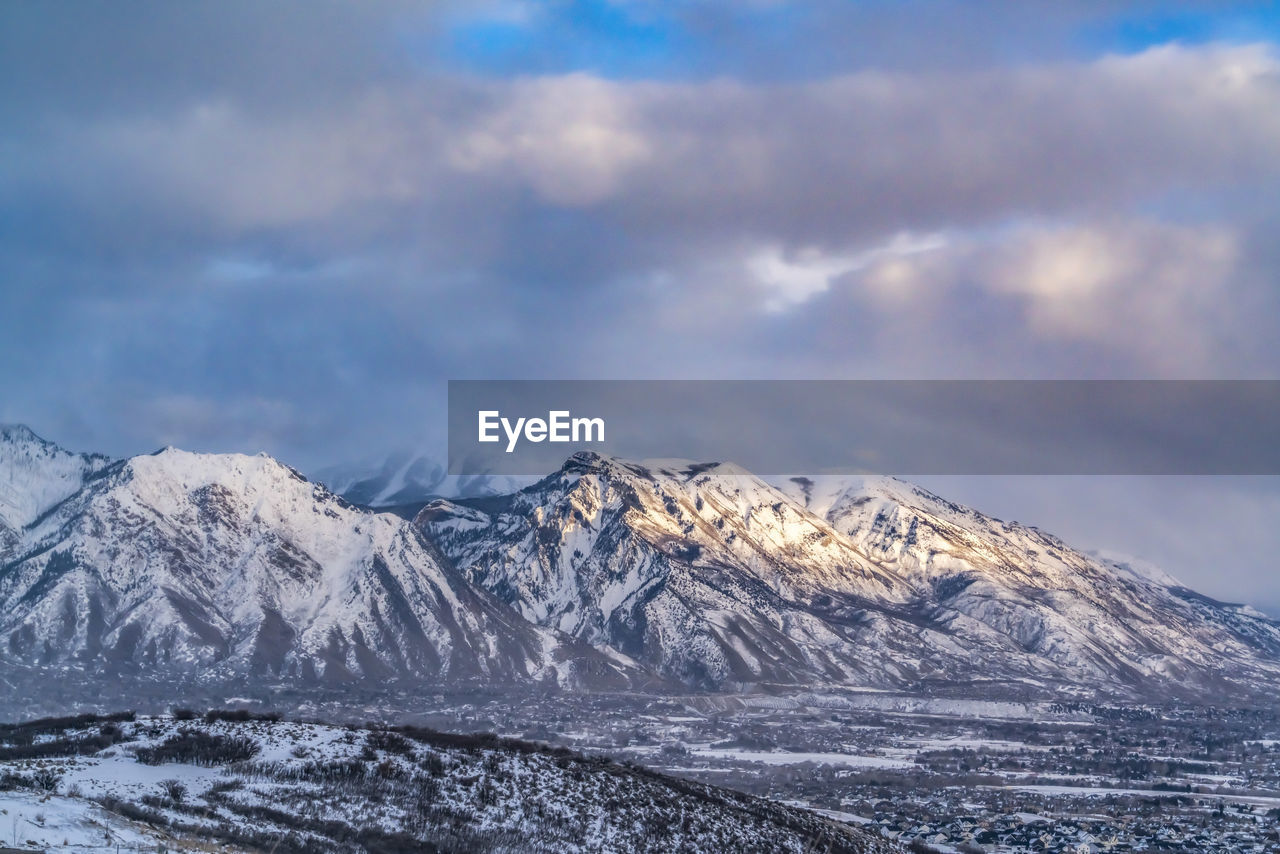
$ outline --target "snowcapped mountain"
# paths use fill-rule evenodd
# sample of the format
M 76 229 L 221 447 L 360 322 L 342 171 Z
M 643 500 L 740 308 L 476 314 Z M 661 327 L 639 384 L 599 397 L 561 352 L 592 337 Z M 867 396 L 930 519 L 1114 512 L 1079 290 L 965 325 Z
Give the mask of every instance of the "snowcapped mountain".
M 651 467 L 578 453 L 555 475 L 508 497 L 428 504 L 416 521 L 473 582 L 514 606 L 527 619 L 565 632 L 599 647 L 610 647 L 687 684 L 710 688 L 732 683 L 814 680 L 881 685 L 918 676 L 918 628 L 890 615 L 916 597 L 912 587 L 865 558 L 817 518 L 743 471 L 721 466 Z M 893 653 L 870 661 L 864 651 L 870 638 Z
M 19 532 L 41 515 L 82 488 L 87 480 L 111 463 L 106 456 L 72 453 L 42 439 L 24 425 L 0 425 L 0 559 L 17 540 Z
M 1041 530 L 992 518 L 902 482 L 883 479 L 766 482 L 730 465 L 663 462 L 640 464 L 579 453 L 549 477 L 511 494 L 433 501 L 412 520 L 359 508 L 268 456 L 194 454 L 172 449 L 120 461 L 65 452 L 22 428 L 4 428 L 0 452 L 0 666 L 73 666 L 86 671 L 140 668 L 187 676 L 334 682 L 404 678 L 432 682 L 553 680 L 563 685 L 624 687 L 655 679 L 711 690 L 763 683 L 926 689 L 938 686 L 1083 687 L 1152 691 L 1280 685 L 1280 624 L 1247 607 L 1216 602 L 1143 563 L 1082 553 Z
M 160 671 L 214 675 L 251 674 L 333 682 L 359 677 L 409 676 L 434 681 L 480 677 L 496 680 L 556 678 L 570 683 L 595 670 L 607 675 L 614 667 L 592 650 L 576 649 L 554 633 L 527 623 L 441 563 L 413 528 L 398 517 L 361 511 L 267 456 L 193 454 L 169 449 L 112 464 L 24 530 L 0 570 L 0 657 L 26 664 L 140 665 Z
M 574 456 L 560 471 L 526 490 L 501 498 L 433 502 L 416 521 L 466 575 L 540 625 L 557 628 L 601 648 L 609 646 L 666 675 L 703 687 L 761 681 L 910 687 L 932 681 L 1162 687 L 1280 680 L 1280 626 L 1251 610 L 1219 603 L 1083 554 L 1037 529 L 1001 522 L 898 481 L 879 479 L 823 486 L 801 479 L 780 490 L 734 467 L 680 463 L 640 465 L 584 454 Z

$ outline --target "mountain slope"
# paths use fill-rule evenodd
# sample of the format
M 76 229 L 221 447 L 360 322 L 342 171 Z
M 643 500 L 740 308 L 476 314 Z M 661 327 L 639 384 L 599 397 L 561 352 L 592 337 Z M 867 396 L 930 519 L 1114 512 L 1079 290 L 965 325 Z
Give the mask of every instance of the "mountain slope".
M 242 674 L 326 681 L 404 676 L 430 680 L 559 678 L 570 682 L 595 671 L 608 677 L 615 668 L 592 651 L 574 650 L 552 632 L 532 626 L 444 566 L 410 526 L 396 517 L 360 511 L 267 456 L 198 455 L 168 449 L 115 464 L 26 530 L 0 574 L 0 657 L 19 663 L 142 666 L 164 672 L 235 676 Z
M 815 494 L 812 482 L 798 478 L 792 494 L 849 539 L 872 560 L 930 591 L 940 606 L 959 613 L 1009 637 L 1025 649 L 1064 667 L 1102 677 L 1132 669 L 1134 679 L 1161 677 L 1212 682 L 1217 671 L 1239 680 L 1275 678 L 1280 669 L 1280 625 L 1248 607 L 1221 603 L 1195 593 L 1155 567 L 1107 559 L 1075 550 L 1058 538 L 1034 527 L 999 520 L 942 498 L 922 488 L 889 478 L 869 478 L 827 487 Z
M 763 681 L 893 685 L 928 677 L 974 675 L 973 666 L 953 655 L 936 655 L 950 641 L 917 619 L 913 603 L 920 597 L 913 586 L 874 564 L 823 522 L 766 484 L 731 466 L 646 466 L 580 453 L 552 476 L 521 492 L 498 498 L 433 503 L 421 512 L 416 523 L 472 579 L 542 626 L 552 626 L 599 647 L 611 647 L 688 684 L 703 687 Z
M 467 576 L 540 625 L 555 627 L 602 648 L 612 647 L 674 679 L 705 687 L 757 681 L 911 687 L 928 681 L 1079 685 L 1154 690 L 1280 681 L 1280 626 L 1246 609 L 1222 605 L 1077 552 L 1044 532 L 992 519 L 897 481 L 879 480 L 843 486 L 822 497 L 803 478 L 783 492 L 733 466 L 627 463 L 582 453 L 537 485 L 506 497 L 432 503 L 416 522 Z

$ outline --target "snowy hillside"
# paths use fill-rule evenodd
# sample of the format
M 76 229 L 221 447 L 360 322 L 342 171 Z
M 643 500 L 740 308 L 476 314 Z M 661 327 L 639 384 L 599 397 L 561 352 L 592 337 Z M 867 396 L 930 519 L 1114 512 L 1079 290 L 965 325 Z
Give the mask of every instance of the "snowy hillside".
M 1211 678 L 1216 671 L 1246 679 L 1245 673 L 1273 679 L 1280 656 L 1280 626 L 1253 609 L 1217 602 L 1194 593 L 1157 568 L 1143 562 L 1110 560 L 1075 550 L 1058 538 L 1036 528 L 995 519 L 893 478 L 868 478 L 833 492 L 824 506 L 809 502 L 832 526 L 876 562 L 929 590 L 938 604 L 1016 641 L 1021 647 L 1055 663 L 1104 676 L 1134 671 L 1136 677 Z
M 122 850 L 154 850 L 158 841 L 173 851 L 270 850 L 279 854 L 358 854 L 362 852 L 447 851 L 570 852 L 769 851 L 889 852 L 900 849 L 879 838 L 808 812 L 722 789 L 525 742 L 473 735 L 450 735 L 422 729 L 371 729 L 239 718 L 234 714 L 178 713 L 180 717 L 134 718 L 130 715 L 0 726 L 0 806 L 9 811 L 16 834 L 35 849 L 84 852 L 120 845 Z

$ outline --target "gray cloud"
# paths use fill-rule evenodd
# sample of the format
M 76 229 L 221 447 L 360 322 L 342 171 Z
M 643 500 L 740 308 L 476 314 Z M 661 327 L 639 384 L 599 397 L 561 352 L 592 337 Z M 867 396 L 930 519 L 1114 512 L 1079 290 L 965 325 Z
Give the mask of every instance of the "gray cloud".
M 779 260 L 774 279 L 763 281 L 763 300 L 801 280 L 813 289 L 799 310 L 819 329 L 836 328 L 854 312 L 877 320 L 866 332 L 882 350 L 911 339 L 919 357 L 957 369 L 945 354 L 961 346 L 952 336 L 982 336 L 986 376 L 1001 362 L 992 349 L 1002 343 L 1015 346 L 1004 363 L 1009 374 L 1032 377 L 1055 373 L 1067 360 L 1078 375 L 1105 377 L 1126 369 L 1133 375 L 1192 378 L 1266 374 L 1274 363 L 1273 338 L 1277 295 L 1265 255 L 1254 244 L 1253 230 L 1215 224 L 1171 224 L 1140 218 L 1100 219 L 1083 224 L 1039 225 L 1004 229 L 998 234 L 954 232 L 929 243 L 893 245 L 871 257 L 810 254 Z M 1089 358 L 1072 358 L 1071 348 L 1083 348 Z M 983 363 L 971 363 L 968 370 L 984 371 Z M 941 334 L 919 341 L 921 331 Z M 841 348 L 826 351 L 837 358 Z
M 229 98 L 265 112 L 304 105 L 315 109 L 378 81 L 404 75 L 411 58 L 399 37 L 403 33 L 428 32 L 439 24 L 435 11 L 451 3 L 426 4 L 404 0 L 374 0 L 356 5 L 329 0 L 282 0 L 268 4 L 239 0 L 179 6 L 159 0 L 141 0 L 126 7 L 101 0 L 88 0 L 55 9 L 32 4 L 7 4 L 0 12 L 0 104 L 5 115 L 33 119 L 70 116 L 156 115 L 183 109 L 194 100 Z
M 809 84 L 755 86 L 727 81 L 684 84 L 619 83 L 581 75 L 482 82 L 451 78 L 367 89 L 319 109 L 261 113 L 227 98 L 199 99 L 163 114 L 44 124 L 10 137 L 6 189 L 34 192 L 89 212 L 120 204 L 176 212 L 233 235 L 272 227 L 305 226 L 343 216 L 366 220 L 407 207 L 434 211 L 465 198 L 509 205 L 523 193 L 552 208 L 589 208 L 599 217 L 645 231 L 688 229 L 722 237 L 756 234 L 796 241 L 845 241 L 905 228 L 924 229 L 1031 213 L 1047 215 L 1133 204 L 1176 191 L 1213 190 L 1276 180 L 1280 127 L 1280 63 L 1268 47 L 1166 48 L 1083 63 L 942 75 L 868 72 Z

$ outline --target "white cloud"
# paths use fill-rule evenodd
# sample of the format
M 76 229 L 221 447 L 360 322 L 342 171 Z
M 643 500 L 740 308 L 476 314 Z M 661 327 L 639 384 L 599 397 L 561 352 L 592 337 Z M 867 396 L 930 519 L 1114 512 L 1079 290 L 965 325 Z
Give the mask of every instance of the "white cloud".
M 930 253 L 884 257 L 854 277 L 849 286 L 871 298 L 886 314 L 904 313 L 919 321 L 921 299 L 964 293 L 990 300 L 1011 300 L 1033 341 L 1087 344 L 1156 376 L 1206 375 L 1221 368 L 1215 346 L 1248 321 L 1240 316 L 1234 295 L 1241 285 L 1242 252 L 1240 238 L 1227 227 L 1175 225 L 1140 219 L 1118 219 L 1079 225 L 1024 226 L 993 236 L 987 234 L 953 235 L 948 245 Z M 912 296 L 897 303 L 884 297 L 899 288 Z M 991 329 L 989 342 L 1011 331 Z
M 1024 298 L 1031 325 L 1047 334 L 1098 340 L 1127 340 L 1130 346 L 1152 353 L 1168 349 L 1161 339 L 1177 331 L 1178 347 L 1190 361 L 1204 359 L 1204 333 L 1214 322 L 1215 308 L 1236 269 L 1239 251 L 1235 235 L 1220 227 L 1197 228 L 1130 221 L 1030 233 L 1005 250 L 996 252 L 983 264 L 983 284 L 996 291 Z
M 455 168 L 467 173 L 497 172 L 530 186 L 549 202 L 567 205 L 586 205 L 603 200 L 619 190 L 624 178 L 651 155 L 650 142 L 639 125 L 628 90 L 581 73 L 561 77 L 518 81 L 503 95 L 501 106 L 481 117 L 450 141 L 448 159 Z
M 763 308 L 769 312 L 777 312 L 805 302 L 830 288 L 835 279 L 863 269 L 874 263 L 881 269 L 892 269 L 894 265 L 905 266 L 903 259 L 944 247 L 947 241 L 941 234 L 918 236 L 900 232 L 883 245 L 850 253 L 827 254 L 813 247 L 789 254 L 779 247 L 770 247 L 747 258 L 747 270 L 764 291 Z M 911 294 L 912 286 L 906 281 L 891 281 L 891 276 L 882 273 L 873 280 L 886 301 L 897 301 Z

